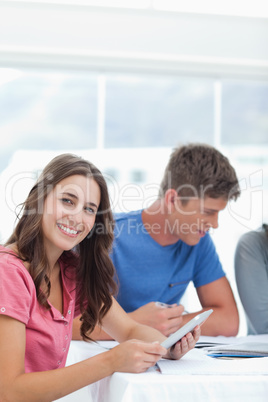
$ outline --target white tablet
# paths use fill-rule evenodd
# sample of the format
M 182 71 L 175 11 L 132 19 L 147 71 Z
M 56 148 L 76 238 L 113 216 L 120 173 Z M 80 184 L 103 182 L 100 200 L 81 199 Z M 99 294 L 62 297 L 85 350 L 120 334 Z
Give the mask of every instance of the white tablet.
M 166 340 L 161 343 L 161 345 L 168 349 L 181 339 L 184 336 L 188 333 L 192 331 L 197 325 L 201 325 L 209 316 L 213 311 L 213 309 L 211 309 L 199 314 L 174 333 L 169 336 Z

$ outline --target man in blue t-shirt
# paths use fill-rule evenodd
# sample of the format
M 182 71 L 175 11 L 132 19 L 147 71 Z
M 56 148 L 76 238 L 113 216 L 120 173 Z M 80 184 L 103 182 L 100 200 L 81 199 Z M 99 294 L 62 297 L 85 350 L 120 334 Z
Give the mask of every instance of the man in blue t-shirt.
M 235 171 L 225 156 L 211 146 L 199 144 L 191 144 L 174 149 L 172 153 L 161 184 L 158 198 L 146 209 L 125 214 L 115 214 L 115 238 L 111 257 L 116 268 L 119 285 L 118 302 L 136 321 L 156 328 L 167 336 L 174 332 L 199 312 L 183 314 L 185 308 L 179 303 L 189 283 L 193 282 L 203 311 L 213 308 L 214 312 L 202 326 L 202 334 L 213 336 L 221 335 L 232 336 L 237 335 L 239 324 L 239 317 L 233 293 L 221 265 L 213 243 L 208 232 L 210 228 L 218 228 L 218 215 L 226 206 L 228 201 L 232 199 L 236 200 L 240 193 L 239 185 Z M 91 336 L 96 339 L 109 339 L 109 336 L 97 328 Z
M 218 228 L 218 215 L 226 206 L 229 199 L 236 199 L 240 195 L 240 191 L 236 174 L 228 159 L 210 145 L 192 144 L 175 149 L 172 153 L 163 178 L 158 199 L 145 210 L 115 215 L 115 239 L 111 256 L 117 272 L 119 287 L 119 293 L 117 299 L 122 307 L 136 320 L 159 329 L 167 336 L 175 331 L 198 313 L 183 314 L 184 307 L 178 304 L 188 285 L 192 281 L 196 289 L 203 311 L 212 308 L 214 312 L 202 327 L 202 334 L 214 336 L 221 335 L 232 336 L 237 334 L 239 323 L 238 312 L 231 288 L 223 270 L 213 243 L 208 232 L 210 228 Z

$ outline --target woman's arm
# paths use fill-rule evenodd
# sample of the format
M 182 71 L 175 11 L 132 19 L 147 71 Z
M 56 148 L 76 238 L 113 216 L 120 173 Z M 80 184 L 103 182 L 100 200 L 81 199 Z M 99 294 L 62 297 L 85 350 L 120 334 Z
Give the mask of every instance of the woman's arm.
M 24 324 L 8 316 L 0 315 L 0 400 L 4 402 L 31 402 L 55 400 L 114 373 L 114 371 L 140 373 L 154 365 L 162 357 L 178 359 L 195 345 L 200 333 L 198 328 L 194 331 L 194 335 L 189 334 L 176 344 L 172 352 L 168 351 L 158 343 L 166 338 L 161 333 L 154 329 L 137 323 L 128 316 L 115 300 L 111 308 L 103 320 L 103 327 L 112 337 L 122 343 L 108 351 L 91 358 L 67 367 L 53 370 L 33 373 L 25 373 L 24 368 L 26 333 Z
M 104 319 L 102 329 L 111 336 L 111 338 L 116 340 L 120 343 L 131 339 L 138 339 L 147 342 L 161 342 L 167 338 L 164 335 L 154 328 L 144 325 L 138 323 L 129 316 L 121 307 L 114 298 L 112 307 Z M 195 344 L 199 338 L 200 334 L 200 328 L 197 326 L 192 335 L 190 332 L 182 340 L 176 344 L 175 348 L 172 348 L 172 354 L 169 349 L 165 356 L 166 358 L 179 359 L 186 353 L 195 346 Z M 116 321 L 117 325 L 114 325 Z
M 1 402 L 25 402 L 50 401 L 55 400 L 103 378 L 110 375 L 116 371 L 136 372 L 141 372 L 152 366 L 165 354 L 166 350 L 158 344 L 141 342 L 129 341 L 124 343 L 109 351 L 100 354 L 91 358 L 67 367 L 48 371 L 29 373 L 25 373 L 24 368 L 25 344 L 25 324 L 7 316 L 0 315 L 0 398 Z

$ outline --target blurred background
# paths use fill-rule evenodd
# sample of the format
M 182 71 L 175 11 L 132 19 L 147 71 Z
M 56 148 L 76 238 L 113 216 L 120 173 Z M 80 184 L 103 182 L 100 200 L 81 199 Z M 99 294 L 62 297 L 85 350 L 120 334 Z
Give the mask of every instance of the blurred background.
M 241 314 L 241 334 L 245 328 L 244 319 L 235 285 L 233 264 L 235 247 L 239 238 L 244 232 L 255 229 L 268 222 L 268 11 L 264 0 L 247 1 L 234 0 L 218 1 L 128 0 L 120 1 L 62 0 L 0 1 L 0 130 L 1 136 L 0 159 L 0 242 L 4 242 L 14 227 L 16 206 L 23 201 L 44 165 L 53 157 L 62 152 L 72 152 L 87 158 L 103 171 L 109 186 L 113 211 L 123 211 L 144 208 L 154 200 L 172 147 L 191 142 L 201 142 L 214 145 L 228 157 L 235 168 L 240 180 L 242 195 L 236 203 L 231 202 L 220 217 L 220 227 L 212 235 L 225 270 L 235 293 Z M 191 286 L 184 299 L 187 309 L 196 308 L 197 302 Z

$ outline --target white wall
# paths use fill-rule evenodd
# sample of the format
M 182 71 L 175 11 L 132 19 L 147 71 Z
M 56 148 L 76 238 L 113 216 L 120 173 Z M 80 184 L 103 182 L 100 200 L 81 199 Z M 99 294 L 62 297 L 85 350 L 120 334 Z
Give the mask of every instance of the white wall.
M 267 15 L 263 18 L 224 16 L 201 13 L 173 13 L 148 10 L 112 9 L 82 6 L 43 4 L 35 4 L 25 1 L 0 1 L 0 67 L 19 67 L 61 68 L 82 70 L 140 72 L 171 74 L 191 74 L 200 76 L 246 78 L 268 80 L 268 22 Z M 225 269 L 229 274 L 233 287 L 236 291 L 233 275 L 233 254 L 238 235 L 244 231 L 255 228 L 253 223 L 260 221 L 259 216 L 253 217 L 249 227 L 243 218 L 230 221 L 231 215 L 226 211 L 223 216 L 221 229 L 215 235 L 215 241 Z M 221 233 L 229 233 L 228 238 L 221 239 Z M 6 183 L 2 175 L 0 184 L 5 187 Z M 242 316 L 242 333 L 245 329 L 245 322 Z M 261 213 L 261 208 L 257 207 L 252 210 Z M 97 166 L 103 168 L 100 163 L 96 162 Z M 6 218 L 12 212 L 8 211 Z
M 109 9 L 99 7 L 46 4 L 28 2 L 0 1 L 0 65 L 53 66 L 102 70 L 147 71 L 155 72 L 213 74 L 217 76 L 268 78 L 268 18 L 236 17 L 204 14 L 163 12 L 150 10 Z

